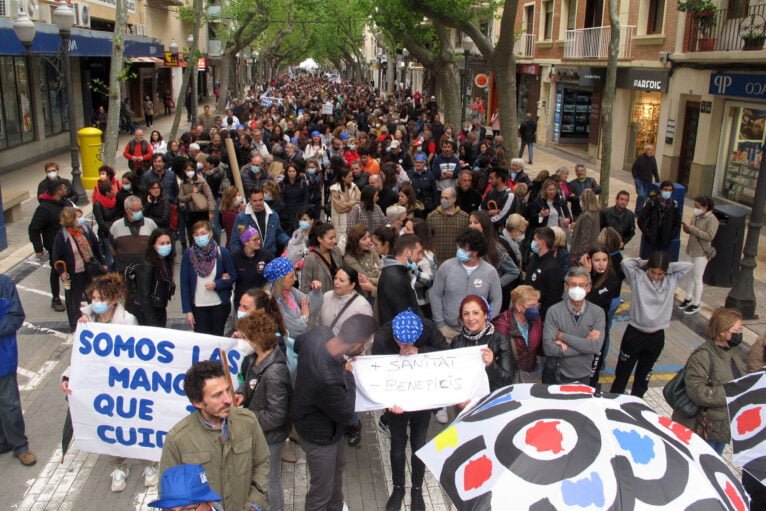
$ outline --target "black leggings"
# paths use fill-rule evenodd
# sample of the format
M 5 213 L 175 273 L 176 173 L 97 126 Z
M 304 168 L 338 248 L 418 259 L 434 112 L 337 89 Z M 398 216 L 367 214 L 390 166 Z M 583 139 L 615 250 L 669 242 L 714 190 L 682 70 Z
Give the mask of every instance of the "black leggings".
M 70 273 L 70 289 L 65 291 L 65 304 L 70 330 L 73 333 L 76 329 L 78 320 L 82 315 L 80 308 L 83 295 L 91 281 L 91 277 L 86 271 L 78 273 Z
M 220 336 L 223 336 L 226 322 L 231 310 L 231 304 L 227 302 L 212 306 L 199 307 L 193 306 L 192 311 L 195 320 L 194 331 L 198 333 L 202 333 Z
M 635 367 L 634 381 L 631 392 L 633 396 L 642 397 L 648 388 L 648 384 L 652 369 L 664 347 L 664 329 L 649 333 L 640 331 L 629 324 L 624 334 L 620 348 L 619 358 L 615 371 L 615 379 L 611 388 L 612 393 L 624 393 L 630 376 Z
M 391 435 L 390 456 L 393 486 L 404 488 L 405 484 L 406 445 L 408 437 L 406 428 L 409 424 L 409 438 L 411 450 L 411 487 L 421 489 L 425 472 L 425 465 L 414 453 L 425 444 L 431 413 L 430 409 L 425 411 L 407 412 L 400 414 L 388 414 L 388 424 Z

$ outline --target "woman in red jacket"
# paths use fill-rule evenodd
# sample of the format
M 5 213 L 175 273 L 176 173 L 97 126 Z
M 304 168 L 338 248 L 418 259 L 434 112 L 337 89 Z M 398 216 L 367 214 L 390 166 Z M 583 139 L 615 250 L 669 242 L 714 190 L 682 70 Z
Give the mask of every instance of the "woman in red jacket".
M 511 344 L 515 365 L 520 370 L 516 372 L 518 383 L 541 383 L 541 378 L 538 360 L 542 352 L 542 322 L 538 305 L 540 293 L 532 287 L 527 285 L 520 285 L 511 292 L 511 306 L 492 321 L 496 332 L 507 336 Z

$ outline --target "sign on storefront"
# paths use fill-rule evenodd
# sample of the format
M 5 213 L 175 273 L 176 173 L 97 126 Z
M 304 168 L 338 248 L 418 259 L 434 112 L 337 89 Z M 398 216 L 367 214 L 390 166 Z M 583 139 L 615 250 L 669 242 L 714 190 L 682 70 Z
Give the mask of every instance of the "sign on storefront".
M 632 68 L 618 69 L 616 84 L 618 88 L 631 89 L 667 93 L 669 82 L 669 71 L 665 70 Z
M 738 97 L 758 99 L 766 99 L 766 75 L 739 74 L 733 73 L 715 73 L 711 75 L 709 87 L 709 93 L 715 95 Z

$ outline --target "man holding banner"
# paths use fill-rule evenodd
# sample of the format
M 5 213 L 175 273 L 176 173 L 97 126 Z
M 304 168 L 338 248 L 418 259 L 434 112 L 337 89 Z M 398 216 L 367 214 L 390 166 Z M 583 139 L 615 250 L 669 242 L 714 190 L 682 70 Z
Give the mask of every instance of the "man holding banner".
M 162 474 L 169 467 L 185 463 L 199 464 L 204 467 L 211 489 L 223 497 L 225 510 L 268 509 L 266 494 L 269 470 L 269 450 L 265 437 L 255 416 L 250 410 L 233 407 L 231 380 L 227 378 L 221 363 L 212 361 L 201 361 L 190 368 L 186 373 L 184 381 L 184 390 L 191 403 L 197 410 L 183 419 L 169 432 L 162 450 L 161 465 Z
M 425 443 L 432 410 L 411 411 L 405 412 L 397 406 L 390 409 L 388 424 L 391 434 L 390 454 L 393 488 L 392 493 L 386 505 L 386 511 L 398 511 L 401 507 L 405 491 L 405 461 L 408 424 L 410 431 L 411 461 L 411 511 L 426 511 L 422 491 L 422 487 L 425 471 L 425 464 L 415 454 Z M 372 355 L 410 355 L 448 350 L 449 346 L 441 332 L 431 320 L 422 319 L 409 309 L 395 316 L 392 322 L 382 326 L 376 334 L 372 350 Z

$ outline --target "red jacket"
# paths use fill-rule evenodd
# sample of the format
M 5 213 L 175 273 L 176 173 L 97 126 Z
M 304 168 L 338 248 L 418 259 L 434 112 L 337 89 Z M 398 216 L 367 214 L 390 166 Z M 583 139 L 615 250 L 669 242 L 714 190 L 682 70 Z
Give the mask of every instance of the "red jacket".
M 529 322 L 528 343 L 524 338 L 518 328 L 512 309 L 503 312 L 496 318 L 492 322 L 495 327 L 496 332 L 500 333 L 508 337 L 512 345 L 513 356 L 520 370 L 527 372 L 531 372 L 537 370 L 537 357 L 541 355 L 542 347 L 542 321 Z

